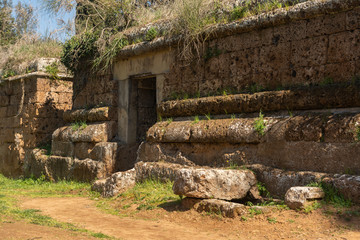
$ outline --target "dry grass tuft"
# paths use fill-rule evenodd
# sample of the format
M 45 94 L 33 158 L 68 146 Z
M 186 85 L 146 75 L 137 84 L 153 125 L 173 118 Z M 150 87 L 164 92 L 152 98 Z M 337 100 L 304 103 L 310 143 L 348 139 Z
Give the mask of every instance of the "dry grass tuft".
M 26 73 L 31 70 L 27 69 L 27 68 L 31 62 L 37 59 L 42 57 L 55 58 L 60 58 L 62 51 L 62 44 L 54 40 L 50 39 L 43 39 L 36 35 L 25 35 L 15 43 L 16 44 L 0 47 L 0 53 L 2 56 L 0 62 L 0 78 L 5 78 L 14 75 Z

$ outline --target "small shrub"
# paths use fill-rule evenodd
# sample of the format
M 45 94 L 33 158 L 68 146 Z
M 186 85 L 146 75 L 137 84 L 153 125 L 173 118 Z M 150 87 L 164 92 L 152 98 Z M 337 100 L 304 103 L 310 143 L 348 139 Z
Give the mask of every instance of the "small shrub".
M 309 213 L 317 209 L 321 208 L 321 203 L 317 201 L 315 201 L 310 204 L 306 206 L 305 207 L 303 210 L 305 213 Z
M 323 201 L 328 204 L 331 204 L 337 207 L 351 207 L 352 203 L 351 200 L 346 199 L 333 185 L 323 182 L 319 182 L 315 183 L 311 183 L 306 186 L 318 187 L 322 188 L 322 189 L 325 193 L 325 197 L 324 197 Z
M 270 197 L 270 193 L 266 188 L 264 184 L 260 182 L 258 182 L 257 185 L 260 195 L 264 197 Z
M 145 38 L 146 41 L 151 41 L 156 38 L 159 34 L 159 33 L 157 29 L 153 27 L 151 27 L 147 32 Z
M 254 127 L 255 131 L 257 131 L 260 136 L 263 136 L 265 134 L 265 130 L 266 126 L 264 119 L 264 115 L 263 115 L 262 111 L 260 111 L 259 116 L 259 118 L 254 121 Z
M 167 123 L 169 124 L 173 122 L 173 118 L 167 118 Z
M 53 62 L 53 63 L 45 67 L 45 72 L 49 74 L 51 78 L 55 80 L 60 78 L 59 77 L 58 75 L 59 71 L 58 64 L 55 62 Z
M 84 121 L 79 121 L 74 123 L 70 126 L 72 126 L 72 130 L 74 131 L 81 130 L 85 129 L 87 127 L 87 123 Z
M 230 19 L 232 21 L 246 17 L 246 14 L 247 16 L 249 10 L 247 6 L 239 6 L 235 7 L 231 12 Z
M 8 78 L 16 75 L 15 71 L 11 69 L 7 69 L 7 71 L 6 69 L 2 76 L 4 78 Z

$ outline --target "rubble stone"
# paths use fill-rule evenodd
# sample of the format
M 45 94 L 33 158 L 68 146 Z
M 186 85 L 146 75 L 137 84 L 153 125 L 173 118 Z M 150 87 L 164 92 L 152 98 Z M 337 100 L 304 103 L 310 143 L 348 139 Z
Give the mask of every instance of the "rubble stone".
M 285 196 L 285 202 L 289 208 L 294 209 L 300 209 L 304 208 L 308 204 L 308 200 L 321 199 L 325 196 L 325 194 L 321 188 L 317 187 L 291 187 L 287 192 Z
M 214 199 L 204 199 L 188 198 L 184 198 L 181 203 L 184 208 L 188 209 L 192 208 L 199 212 L 207 212 L 222 215 L 220 216 L 226 217 L 233 218 L 247 213 L 247 209 L 245 205 L 237 203 L 230 202 L 222 200 Z
M 254 173 L 249 170 L 228 170 L 218 169 L 188 168 L 179 170 L 174 182 L 173 189 L 174 193 L 178 195 L 183 195 L 188 197 L 213 199 L 212 198 L 227 200 L 238 199 L 242 199 L 246 197 L 251 189 L 255 188 L 257 182 Z
M 125 191 L 135 186 L 135 177 L 136 173 L 135 169 L 133 169 L 123 172 L 119 172 L 115 173 L 108 178 L 106 179 L 97 180 L 92 186 L 92 190 L 100 192 L 104 197 L 112 197 Z

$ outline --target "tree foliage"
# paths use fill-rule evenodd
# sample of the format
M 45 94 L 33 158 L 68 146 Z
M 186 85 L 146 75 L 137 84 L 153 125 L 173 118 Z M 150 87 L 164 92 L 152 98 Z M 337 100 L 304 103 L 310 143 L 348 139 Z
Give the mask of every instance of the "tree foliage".
M 30 5 L 19 2 L 14 8 L 12 0 L 0 0 L 0 45 L 14 44 L 16 41 L 18 39 L 25 34 L 31 33 L 35 30 L 37 23 L 36 17 L 34 15 L 34 8 Z

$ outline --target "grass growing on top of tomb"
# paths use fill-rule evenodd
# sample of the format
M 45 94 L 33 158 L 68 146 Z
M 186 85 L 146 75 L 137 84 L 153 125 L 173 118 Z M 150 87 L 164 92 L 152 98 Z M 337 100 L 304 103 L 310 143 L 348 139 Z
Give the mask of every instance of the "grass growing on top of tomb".
M 53 80 L 59 79 L 59 76 L 58 75 L 59 71 L 58 64 L 55 62 L 50 65 L 46 66 L 45 69 L 46 73 L 48 73 Z
M 65 181 L 51 182 L 46 180 L 44 175 L 39 178 L 11 179 L 7 178 L 0 174 L 0 195 L 10 196 L 17 197 L 57 197 L 80 196 L 91 196 L 95 194 L 95 193 L 91 191 L 91 187 L 89 183 L 82 183 L 71 181 Z
M 16 180 L 7 178 L 0 174 L 0 223 L 4 222 L 23 221 L 33 224 L 64 229 L 72 231 L 86 234 L 93 237 L 112 239 L 109 236 L 99 233 L 80 228 L 72 224 L 58 221 L 48 216 L 41 214 L 40 210 L 32 209 L 23 209 L 19 207 L 21 199 L 32 197 L 60 197 L 83 196 L 97 196 L 98 194 L 91 191 L 90 184 L 86 183 L 79 183 L 71 181 L 66 181 L 52 182 L 46 181 L 44 176 L 37 179 L 36 178 L 16 179 Z
M 137 210 L 150 210 L 171 204 L 177 203 L 180 199 L 179 196 L 173 193 L 172 188 L 173 182 L 169 181 L 165 182 L 162 182 L 158 180 L 149 179 L 135 185 L 135 187 L 119 195 L 117 198 L 119 200 L 123 203 L 121 208 L 126 209 L 132 207 L 130 206 L 135 206 Z

